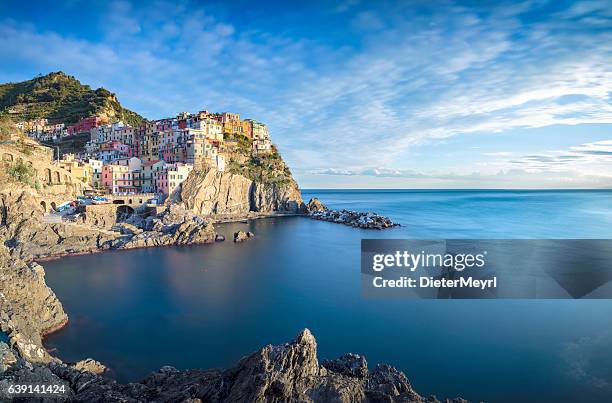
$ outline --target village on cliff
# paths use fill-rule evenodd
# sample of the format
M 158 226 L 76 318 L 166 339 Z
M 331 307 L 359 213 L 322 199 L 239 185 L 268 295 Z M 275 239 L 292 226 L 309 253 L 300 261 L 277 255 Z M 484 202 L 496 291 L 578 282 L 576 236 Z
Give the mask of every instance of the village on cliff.
M 222 173 L 226 169 L 227 154 L 233 152 L 240 145 L 249 147 L 253 155 L 264 155 L 273 151 L 267 126 L 255 120 L 241 119 L 239 114 L 227 112 L 221 113 L 200 112 L 192 114 L 183 111 L 175 117 L 150 121 L 146 119 L 135 127 L 119 122 L 109 122 L 107 118 L 98 116 L 85 117 L 73 125 L 52 124 L 45 118 L 19 122 L 17 126 L 31 137 L 42 142 L 60 142 L 78 135 L 89 134 L 90 138 L 81 152 L 74 154 L 65 154 L 61 159 L 57 155 L 57 164 L 70 173 L 73 182 L 81 182 L 99 194 L 129 195 L 134 194 L 154 194 L 161 199 L 173 193 L 188 176 L 193 169 L 215 168 Z

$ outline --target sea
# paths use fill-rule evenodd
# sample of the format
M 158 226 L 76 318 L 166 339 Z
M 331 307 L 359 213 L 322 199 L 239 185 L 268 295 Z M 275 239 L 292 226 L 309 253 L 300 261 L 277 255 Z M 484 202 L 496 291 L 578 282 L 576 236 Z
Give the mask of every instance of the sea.
M 320 362 L 352 351 L 365 356 L 371 369 L 383 362 L 403 370 L 417 392 L 442 398 L 461 397 L 478 402 L 603 402 L 612 397 L 612 300 L 449 300 L 369 299 L 362 296 L 360 282 L 360 243 L 363 238 L 417 239 L 487 239 L 612 238 L 612 190 L 557 191 L 473 190 L 304 190 L 303 198 L 317 197 L 330 208 L 372 211 L 388 216 L 402 226 L 382 231 L 367 230 L 301 217 L 279 217 L 216 226 L 229 240 L 217 244 L 104 252 L 93 255 L 67 257 L 44 263 L 47 282 L 62 302 L 71 320 L 66 328 L 45 338 L 46 347 L 66 362 L 91 357 L 110 367 L 108 375 L 122 382 L 136 381 L 167 364 L 179 368 L 229 368 L 244 356 L 268 344 L 286 343 L 307 327 L 317 339 Z M 250 229 L 256 237 L 238 245 L 230 241 L 233 231 Z

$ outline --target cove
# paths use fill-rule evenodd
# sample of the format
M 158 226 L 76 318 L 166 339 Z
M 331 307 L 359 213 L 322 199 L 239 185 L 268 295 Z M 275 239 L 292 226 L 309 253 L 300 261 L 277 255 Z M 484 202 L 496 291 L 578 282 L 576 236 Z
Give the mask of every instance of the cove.
M 228 242 L 198 246 L 115 251 L 85 256 L 72 256 L 44 263 L 47 282 L 63 303 L 71 321 L 66 328 L 46 338 L 45 345 L 66 362 L 91 356 L 113 369 L 110 375 L 123 382 L 136 380 L 166 364 L 181 368 L 231 367 L 241 357 L 266 345 L 285 342 L 307 326 L 318 339 L 320 358 L 333 358 L 349 351 L 365 355 L 371 367 L 382 361 L 404 370 L 416 389 L 425 393 L 436 392 L 439 397 L 461 396 L 474 401 L 605 401 L 611 387 L 597 380 L 612 380 L 612 301 L 517 301 L 363 300 L 360 289 L 359 248 L 361 238 L 492 237 L 609 237 L 612 192 L 363 192 L 319 192 L 314 193 L 334 208 L 352 208 L 385 214 L 405 226 L 383 232 L 362 230 L 300 217 L 289 217 L 219 225 L 217 230 L 229 239 L 237 229 L 254 231 L 255 238 L 239 245 Z

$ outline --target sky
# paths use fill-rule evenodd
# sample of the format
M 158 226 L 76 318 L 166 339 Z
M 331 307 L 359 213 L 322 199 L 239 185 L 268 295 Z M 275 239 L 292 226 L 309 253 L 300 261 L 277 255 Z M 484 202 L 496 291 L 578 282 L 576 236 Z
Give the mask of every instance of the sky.
M 612 0 L 560 1 L 364 1 L 360 0 L 271 2 L 263 1 L 94 1 L 0 2 L 0 82 L 15 82 L 60 69 L 94 88 L 102 86 L 116 93 L 122 104 L 148 118 L 168 117 L 182 111 L 233 111 L 267 123 L 272 137 L 302 188 L 612 188 Z

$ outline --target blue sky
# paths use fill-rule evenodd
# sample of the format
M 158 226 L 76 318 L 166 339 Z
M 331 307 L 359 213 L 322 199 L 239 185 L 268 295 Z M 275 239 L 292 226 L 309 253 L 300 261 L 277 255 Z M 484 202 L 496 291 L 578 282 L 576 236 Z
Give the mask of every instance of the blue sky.
M 496 2 L 348 0 L 279 2 L 251 1 L 186 2 L 152 1 L 142 3 L 119 1 L 0 3 L 0 81 L 20 81 L 61 69 L 93 87 L 104 86 L 117 94 L 122 104 L 150 118 L 168 117 L 180 111 L 235 111 L 268 123 L 272 136 L 302 187 L 457 188 L 519 188 L 612 187 L 612 4 L 609 0 Z

